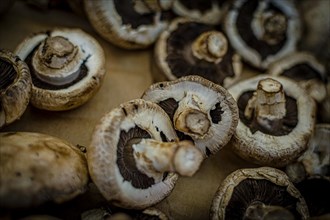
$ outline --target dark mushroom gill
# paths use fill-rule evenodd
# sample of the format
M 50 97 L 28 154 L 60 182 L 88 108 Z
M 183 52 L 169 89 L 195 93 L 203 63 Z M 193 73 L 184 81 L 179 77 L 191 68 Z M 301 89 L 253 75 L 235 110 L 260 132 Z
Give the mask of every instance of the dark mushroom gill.
M 191 46 L 195 39 L 201 34 L 208 31 L 217 30 L 212 26 L 195 22 L 188 22 L 184 23 L 180 23 L 175 31 L 173 31 L 167 40 L 167 49 L 166 47 L 167 55 L 166 60 L 173 75 L 174 75 L 178 78 L 189 75 L 198 75 L 203 77 L 217 84 L 222 85 L 225 78 L 228 77 L 233 77 L 235 76 L 232 64 L 232 58 L 234 54 L 234 50 L 229 46 L 227 52 L 222 61 L 217 64 L 196 58 L 192 54 Z
M 18 76 L 16 70 L 12 64 L 4 59 L 0 58 L 0 92 L 2 92 L 6 90 L 15 80 Z
M 293 66 L 290 68 L 285 70 L 280 74 L 282 75 L 295 80 L 299 81 L 301 80 L 318 79 L 322 81 L 326 81 L 319 72 L 307 63 L 302 63 Z
M 254 133 L 257 131 L 260 131 L 266 134 L 277 136 L 281 136 L 289 134 L 296 126 L 298 122 L 298 113 L 297 104 L 295 99 L 289 96 L 285 95 L 286 101 L 286 109 L 287 111 L 285 117 L 279 121 L 276 121 L 276 123 L 273 123 L 273 127 L 270 131 L 266 129 L 258 123 L 255 117 L 253 117 L 250 120 L 245 117 L 244 112 L 245 109 L 249 100 L 250 100 L 253 95 L 253 91 L 247 91 L 242 94 L 239 97 L 237 102 L 239 110 L 239 117 L 242 122 L 247 126 L 249 127 L 251 132 Z
M 246 210 L 252 203 L 257 202 L 261 202 L 267 205 L 271 205 L 280 206 L 288 210 L 294 215 L 296 219 L 302 219 L 296 209 L 297 207 L 298 199 L 290 195 L 287 191 L 286 187 L 277 185 L 267 180 L 263 179 L 251 179 L 249 178 L 242 181 L 236 186 L 230 199 L 227 205 L 225 213 L 226 213 L 225 219 L 231 220 L 234 219 L 242 219 L 244 215 Z

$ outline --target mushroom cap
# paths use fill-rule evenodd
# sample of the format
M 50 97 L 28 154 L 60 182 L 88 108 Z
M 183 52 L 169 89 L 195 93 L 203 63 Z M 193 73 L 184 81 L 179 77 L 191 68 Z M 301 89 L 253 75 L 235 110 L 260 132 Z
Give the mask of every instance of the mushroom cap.
M 139 12 L 136 4 L 141 3 L 140 6 L 144 4 L 143 1 L 139 1 L 123 0 L 119 1 L 113 0 L 92 0 L 94 1 L 85 0 L 84 3 L 87 16 L 91 24 L 102 37 L 108 41 L 120 47 L 128 49 L 140 49 L 145 48 L 153 44 L 156 40 L 161 32 L 167 27 L 168 23 L 162 16 L 161 11 L 153 11 L 149 9 L 145 12 Z
M 202 111 L 206 113 L 211 125 L 207 133 L 202 138 L 192 137 L 188 139 L 192 139 L 197 147 L 202 151 L 205 156 L 209 156 L 210 154 L 214 154 L 228 143 L 236 128 L 238 121 L 238 110 L 236 102 L 228 91 L 219 85 L 214 83 L 199 76 L 195 76 L 191 75 L 191 76 L 182 77 L 176 80 L 156 83 L 150 86 L 143 94 L 142 98 L 156 103 L 162 107 L 172 120 L 180 102 L 188 93 L 197 96 L 201 101 L 200 106 Z M 184 139 L 188 137 L 183 137 Z
M 91 36 L 80 29 L 62 28 L 59 28 L 46 32 L 37 33 L 29 36 L 16 47 L 16 54 L 29 65 L 32 78 L 32 87 L 31 104 L 36 107 L 42 109 L 54 111 L 61 111 L 75 108 L 83 104 L 93 97 L 100 87 L 105 74 L 105 56 L 102 48 L 98 42 Z M 81 58 L 77 64 L 81 66 L 78 68 L 79 74 L 73 81 L 63 85 L 53 85 L 49 83 L 46 83 L 38 78 L 32 66 L 32 58 L 39 46 L 50 37 L 56 37 L 60 36 L 70 41 L 73 45 L 77 46 L 81 54 Z
M 3 50 L 0 50 L 0 110 L 0 128 L 13 122 L 21 117 L 25 110 L 29 102 L 31 94 L 31 81 L 30 72 L 28 66 L 18 57 L 11 52 Z
M 23 132 L 12 133 L 10 132 L 4 132 L 0 134 L 0 153 L 1 157 L 0 164 L 0 206 L 6 208 L 22 208 L 36 206 L 49 201 L 53 201 L 59 203 L 69 200 L 86 191 L 88 180 L 88 172 L 86 159 L 83 153 L 77 148 L 65 141 L 51 136 L 39 133 Z
M 242 69 L 242 64 L 240 60 L 240 56 L 236 53 L 229 44 L 226 54 L 222 58 L 220 62 L 214 63 L 194 57 L 191 47 L 195 40 L 202 34 L 211 31 L 217 31 L 215 27 L 184 18 L 178 18 L 173 20 L 167 29 L 163 31 L 156 43 L 154 54 L 157 66 L 161 73 L 167 80 L 174 80 L 181 77 L 189 75 L 199 75 L 215 83 L 222 85 L 226 87 L 237 80 L 241 73 Z
M 300 193 L 289 180 L 285 173 L 277 169 L 269 167 L 259 167 L 261 168 L 240 169 L 235 171 L 226 177 L 219 187 L 213 199 L 210 211 L 210 218 L 214 220 L 219 219 L 243 219 L 243 216 L 238 216 L 244 213 L 249 205 L 256 201 L 262 202 L 266 205 L 274 205 L 281 206 L 289 210 L 294 215 L 296 219 L 306 219 L 309 217 L 307 205 Z
M 247 160 L 262 165 L 268 165 L 274 167 L 282 167 L 292 162 L 304 152 L 307 148 L 308 142 L 313 132 L 315 121 L 316 104 L 312 98 L 295 82 L 285 77 L 271 77 L 273 79 L 279 81 L 282 85 L 289 104 L 286 105 L 287 112 L 285 117 L 287 129 L 283 129 L 283 131 L 274 131 L 274 134 L 268 134 L 258 129 L 254 130 L 251 130 L 244 115 L 244 110 L 249 99 L 257 87 L 258 82 L 263 79 L 268 78 L 270 76 L 257 76 L 238 83 L 228 89 L 238 104 L 240 119 L 237 127 L 232 139 L 233 141 L 232 146 L 234 150 L 238 155 Z M 276 136 L 275 132 L 279 132 Z
M 267 74 L 274 76 L 284 76 L 292 79 L 298 82 L 303 88 L 307 90 L 310 95 L 318 102 L 322 102 L 326 95 L 326 80 L 327 76 L 325 67 L 310 53 L 306 52 L 294 52 L 270 64 L 268 69 Z
M 258 1 L 235 0 L 229 8 L 224 20 L 224 29 L 233 47 L 242 57 L 246 61 L 253 66 L 260 69 L 266 69 L 270 63 L 275 61 L 284 56 L 296 50 L 296 46 L 301 34 L 301 27 L 299 14 L 293 2 L 289 1 L 268 0 Z M 258 39 L 258 34 L 261 32 L 260 27 L 261 22 L 257 19 L 261 19 L 260 13 L 268 13 L 273 10 L 281 15 L 285 16 L 287 24 L 283 39 L 280 40 L 272 45 L 261 39 Z
M 150 138 L 162 141 L 172 141 L 178 138 L 167 115 L 159 106 L 154 103 L 140 99 L 136 99 L 122 104 L 118 107 L 113 109 L 101 119 L 100 123 L 96 127 L 93 134 L 91 143 L 87 150 L 87 157 L 91 178 L 100 191 L 107 200 L 117 206 L 125 208 L 139 209 L 143 209 L 152 205 L 164 199 L 172 190 L 177 179 L 177 174 L 171 173 L 159 173 L 161 181 L 156 181 L 153 177 L 149 177 L 138 170 L 133 155 L 133 149 L 130 144 L 143 138 Z

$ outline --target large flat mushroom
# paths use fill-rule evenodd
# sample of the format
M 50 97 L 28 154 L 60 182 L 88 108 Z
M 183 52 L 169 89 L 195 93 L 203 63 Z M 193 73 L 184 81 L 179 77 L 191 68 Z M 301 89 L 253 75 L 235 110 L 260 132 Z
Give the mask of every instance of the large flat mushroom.
M 243 158 L 254 163 L 276 167 L 283 167 L 297 159 L 306 149 L 314 128 L 316 113 L 316 105 L 313 99 L 295 82 L 285 77 L 278 77 L 258 76 L 240 82 L 228 89 L 237 102 L 239 110 L 239 115 L 240 119 L 236 131 L 233 136 L 233 142 L 232 146 L 235 152 Z
M 102 48 L 96 40 L 90 35 L 79 29 L 59 28 L 50 31 L 38 33 L 29 36 L 17 46 L 15 53 L 29 65 L 32 81 L 32 87 L 31 104 L 37 108 L 54 111 L 61 111 L 75 108 L 83 104 L 93 97 L 100 87 L 105 74 L 105 56 Z
M 168 116 L 157 104 L 140 99 L 136 99 L 122 104 L 118 107 L 113 109 L 101 119 L 100 123 L 96 126 L 91 143 L 87 150 L 87 156 L 90 174 L 93 181 L 103 195 L 110 203 L 124 208 L 137 209 L 143 209 L 152 205 L 160 201 L 170 194 L 173 188 L 177 179 L 177 174 L 189 176 L 194 175 L 203 159 L 202 153 L 189 141 L 178 141 L 176 133 Z
M 198 76 L 186 76 L 173 81 L 168 81 L 156 83 L 150 86 L 144 93 L 142 98 L 156 103 L 162 107 L 170 117 L 172 121 L 180 139 L 187 140 L 193 140 L 196 146 L 207 156 L 214 154 L 227 144 L 235 130 L 238 122 L 238 114 L 237 105 L 229 92 L 221 86 L 203 78 Z

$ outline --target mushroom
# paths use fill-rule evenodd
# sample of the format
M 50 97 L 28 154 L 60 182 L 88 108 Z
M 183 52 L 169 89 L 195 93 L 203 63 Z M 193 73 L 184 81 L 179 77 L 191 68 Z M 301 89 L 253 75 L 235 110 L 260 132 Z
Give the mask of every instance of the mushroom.
M 96 40 L 86 33 L 79 29 L 61 28 L 46 32 L 37 33 L 26 38 L 16 49 L 16 54 L 22 58 L 29 66 L 32 78 L 32 89 L 31 104 L 37 108 L 54 111 L 61 111 L 75 108 L 85 103 L 98 91 L 105 74 L 105 56 L 103 50 Z
M 122 104 L 118 107 L 113 109 L 101 119 L 100 123 L 96 127 L 93 134 L 91 143 L 87 151 L 87 156 L 90 174 L 93 181 L 105 198 L 111 203 L 119 207 L 135 209 L 143 209 L 152 205 L 162 200 L 171 192 L 177 179 L 176 172 L 182 175 L 191 176 L 196 172 L 203 159 L 201 152 L 189 141 L 178 141 L 177 136 L 167 115 L 159 106 L 154 103 L 140 99 L 136 99 Z
M 242 64 L 239 56 L 231 47 L 225 34 L 214 27 L 209 25 L 188 20 L 183 18 L 176 18 L 170 25 L 160 36 L 156 44 L 154 57 L 155 55 L 156 65 L 155 70 L 152 71 L 154 75 L 155 81 L 174 80 L 183 76 L 190 75 L 199 75 L 215 83 L 222 85 L 226 87 L 235 82 L 240 77 L 242 70 Z
M 195 144 L 203 153 L 205 157 L 215 153 L 228 143 L 231 137 L 234 132 L 238 122 L 238 111 L 236 103 L 232 96 L 226 89 L 203 78 L 198 76 L 186 76 L 173 81 L 160 82 L 152 85 L 144 92 L 142 98 L 156 103 L 162 107 L 171 119 L 180 139 L 185 140 L 193 140 Z
M 279 77 L 257 76 L 238 83 L 227 90 L 231 93 L 237 102 L 239 110 L 239 122 L 236 131 L 233 136 L 233 141 L 232 146 L 234 150 L 238 155 L 247 160 L 258 164 L 276 167 L 283 167 L 297 159 L 307 148 L 308 141 L 312 134 L 315 122 L 315 116 L 316 106 L 314 100 L 295 82 L 285 77 Z
M 18 57 L 11 52 L 4 50 L 0 50 L 0 128 L 13 122 L 21 117 L 25 111 L 30 99 L 31 93 L 31 81 L 30 72 L 28 66 Z
M 172 4 L 173 0 L 160 1 L 154 0 L 110 0 L 106 1 L 96 0 L 91 1 L 87 0 L 84 0 L 85 8 L 89 21 L 98 33 L 106 40 L 120 47 L 128 49 L 140 49 L 145 48 L 153 44 L 156 40 L 161 32 L 167 27 L 168 23 L 167 13 L 163 13 L 162 11 L 170 9 Z
M 2 132 L 0 135 L 0 153 L 1 157 L 0 164 L 0 207 L 11 209 L 32 207 L 40 205 L 49 201 L 53 201 L 56 203 L 62 203 L 69 200 L 86 191 L 86 187 L 88 182 L 88 172 L 86 159 L 83 153 L 77 148 L 65 141 L 52 136 L 39 133 L 25 132 Z
M 266 167 L 259 167 L 261 168 L 240 169 L 235 171 L 226 177 L 219 187 L 213 199 L 210 211 L 210 217 L 212 220 L 221 219 L 243 219 L 247 220 L 254 219 L 306 219 L 309 217 L 307 205 L 305 201 L 299 192 L 291 182 L 284 172 L 274 168 Z
M 230 42 L 243 59 L 253 66 L 260 69 L 267 69 L 269 64 L 290 53 L 296 50 L 296 46 L 301 34 L 300 19 L 297 9 L 292 1 L 264 0 L 257 1 L 239 0 L 235 0 L 229 8 L 224 20 L 224 27 Z
M 174 0 L 172 10 L 177 14 L 183 17 L 186 17 L 199 22 L 210 24 L 219 24 L 224 13 L 226 4 L 224 3 L 227 1 L 221 0 L 189 0 L 191 1 L 183 0 Z
M 307 52 L 295 52 L 288 55 L 269 65 L 267 72 L 269 75 L 276 76 L 285 76 L 294 80 L 298 82 L 317 102 L 321 103 L 324 99 L 326 95 L 326 71 L 324 66 L 311 54 Z

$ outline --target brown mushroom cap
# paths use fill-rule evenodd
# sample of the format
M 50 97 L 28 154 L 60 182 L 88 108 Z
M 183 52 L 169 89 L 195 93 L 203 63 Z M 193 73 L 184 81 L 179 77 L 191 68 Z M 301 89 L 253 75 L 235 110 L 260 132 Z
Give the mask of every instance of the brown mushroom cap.
M 215 84 L 210 81 L 198 76 L 186 76 L 173 81 L 161 82 L 151 85 L 143 94 L 142 98 L 156 103 L 162 107 L 169 116 L 175 125 L 175 120 L 179 106 L 183 106 L 184 100 L 191 96 L 195 106 L 198 106 L 199 111 L 204 113 L 209 125 L 200 127 L 208 127 L 207 130 L 198 129 L 194 132 L 189 131 L 179 132 L 178 133 L 179 138 L 184 139 L 193 140 L 196 146 L 207 156 L 214 154 L 228 143 L 231 137 L 234 132 L 238 122 L 238 116 L 237 105 L 229 92 L 219 85 Z M 192 123 L 201 124 L 205 120 L 195 121 L 191 119 Z M 190 123 L 187 117 L 187 124 Z
M 91 36 L 79 29 L 61 28 L 28 36 L 16 49 L 16 53 L 27 63 L 30 69 L 33 84 L 32 89 L 31 104 L 37 108 L 54 111 L 61 111 L 75 108 L 83 104 L 93 97 L 100 87 L 105 74 L 105 58 L 103 50 L 97 41 Z
M 78 148 L 65 141 L 45 134 L 24 132 L 19 132 L 15 133 L 0 133 L 0 153 L 1 157 L 0 164 L 0 206 L 6 208 L 22 208 L 36 206 L 49 201 L 53 201 L 60 203 L 71 199 L 85 191 L 88 183 L 88 176 L 87 163 L 85 158 Z
M 315 122 L 315 116 L 316 106 L 314 101 L 296 82 L 284 77 L 272 77 L 271 79 L 278 81 L 283 87 L 285 98 L 285 113 L 283 119 L 276 121 L 280 123 L 270 123 L 270 128 L 266 129 L 257 122 L 254 117 L 248 119 L 244 113 L 248 104 L 257 88 L 259 81 L 267 78 L 267 76 L 257 76 L 238 83 L 230 88 L 228 90 L 237 102 L 239 110 L 240 119 L 236 131 L 233 136 L 233 142 L 232 146 L 235 152 L 243 158 L 249 161 L 259 164 L 277 167 L 285 166 L 292 162 L 306 150 L 308 142 L 312 134 Z
M 266 69 L 270 63 L 294 51 L 295 51 L 297 42 L 300 38 L 300 17 L 294 4 L 290 1 L 279 1 L 275 0 L 263 1 L 234 0 L 229 8 L 224 20 L 224 27 L 227 35 L 232 45 L 245 61 L 257 68 Z
M 4 50 L 0 50 L 0 128 L 11 123 L 16 120 L 19 119 L 24 112 L 29 102 L 31 94 L 31 81 L 30 72 L 28 66 L 20 58 L 16 56 L 12 53 Z
M 289 180 L 285 173 L 277 169 L 268 167 L 259 167 L 261 168 L 247 169 L 240 169 L 235 171 L 228 176 L 226 178 L 219 187 L 214 197 L 210 212 L 210 218 L 214 220 L 219 219 L 243 219 L 244 215 L 249 207 L 251 207 L 254 203 L 259 202 L 267 206 L 279 206 L 284 208 L 291 212 L 294 215 L 295 219 L 306 219 L 309 217 L 307 205 L 305 201 L 299 192 Z
M 143 209 L 152 205 L 164 199 L 172 190 L 177 179 L 177 175 L 173 173 L 159 173 L 157 178 L 145 174 L 140 171 L 133 156 L 133 144 L 148 138 L 166 142 L 173 141 L 177 139 L 175 131 L 172 127 L 171 122 L 166 113 L 156 104 L 141 99 L 137 99 L 122 104 L 118 107 L 112 110 L 102 118 L 100 122 L 96 127 L 93 134 L 91 143 L 87 150 L 87 156 L 90 174 L 93 181 L 105 198 L 115 205 L 125 208 Z

